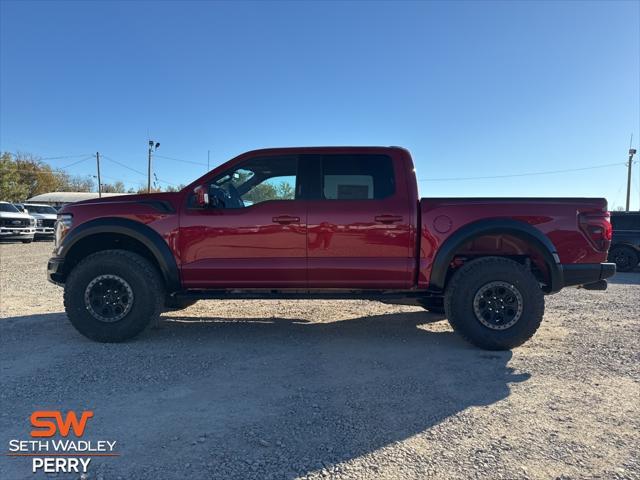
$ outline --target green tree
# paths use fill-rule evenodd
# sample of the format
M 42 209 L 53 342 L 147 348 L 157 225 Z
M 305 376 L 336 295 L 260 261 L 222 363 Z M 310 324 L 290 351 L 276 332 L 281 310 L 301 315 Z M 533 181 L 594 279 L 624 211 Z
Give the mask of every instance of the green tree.
M 28 190 L 27 186 L 21 182 L 21 178 L 11 154 L 5 151 L 0 157 L 0 199 L 12 202 L 17 202 L 25 200 L 27 198 Z

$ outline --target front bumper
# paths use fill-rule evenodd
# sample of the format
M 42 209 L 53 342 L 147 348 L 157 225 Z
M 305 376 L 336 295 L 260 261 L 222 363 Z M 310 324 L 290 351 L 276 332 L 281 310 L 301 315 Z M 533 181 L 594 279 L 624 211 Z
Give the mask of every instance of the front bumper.
M 599 264 L 562 264 L 563 286 L 579 286 L 592 284 L 606 279 L 614 275 L 616 271 L 616 263 L 601 263 Z
M 35 234 L 38 236 L 53 236 L 55 232 L 53 227 L 37 227 L 36 230 Z
M 66 276 L 66 273 L 64 269 L 64 259 L 60 257 L 51 257 L 48 262 L 47 267 L 47 277 L 48 281 L 55 284 L 60 286 L 64 285 L 64 281 Z
M 35 232 L 35 228 L 18 228 L 0 227 L 0 239 L 26 239 L 33 238 Z

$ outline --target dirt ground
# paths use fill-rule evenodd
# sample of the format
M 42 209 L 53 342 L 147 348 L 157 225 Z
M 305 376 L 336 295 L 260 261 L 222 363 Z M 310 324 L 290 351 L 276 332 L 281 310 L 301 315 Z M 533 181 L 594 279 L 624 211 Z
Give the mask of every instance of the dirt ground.
M 116 440 L 119 457 L 93 458 L 88 478 L 119 479 L 211 478 L 258 479 L 329 478 L 378 479 L 433 478 L 640 479 L 640 272 L 616 275 L 606 293 L 569 289 L 548 298 L 545 320 L 533 340 L 511 352 L 484 352 L 465 343 L 453 333 L 444 318 L 412 307 L 399 307 L 364 301 L 203 301 L 182 312 L 165 314 L 159 329 L 148 329 L 139 339 L 123 344 L 101 344 L 88 341 L 74 330 L 63 313 L 62 289 L 46 282 L 45 270 L 52 243 L 0 244 L 0 452 L 7 452 L 10 438 L 29 439 L 29 416 L 35 410 L 94 410 L 95 416 L 88 424 L 86 438 Z M 0 479 L 32 478 L 30 459 L 0 456 Z

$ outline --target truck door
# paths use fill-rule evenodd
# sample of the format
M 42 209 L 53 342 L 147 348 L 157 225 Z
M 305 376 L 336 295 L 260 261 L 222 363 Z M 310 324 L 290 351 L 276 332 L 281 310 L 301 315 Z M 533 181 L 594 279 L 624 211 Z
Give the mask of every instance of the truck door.
M 352 288 L 375 289 L 410 288 L 413 282 L 414 244 L 413 212 L 407 196 L 405 166 L 401 159 L 381 154 L 326 154 L 316 156 L 317 199 L 309 199 L 307 220 L 308 284 L 310 288 Z
M 213 205 L 204 208 L 196 207 L 193 200 L 187 204 L 180 220 L 180 243 L 183 283 L 188 288 L 300 288 L 306 286 L 306 204 L 299 199 L 300 185 L 298 178 L 298 156 L 261 156 L 247 159 L 213 178 L 207 186 L 210 200 Z

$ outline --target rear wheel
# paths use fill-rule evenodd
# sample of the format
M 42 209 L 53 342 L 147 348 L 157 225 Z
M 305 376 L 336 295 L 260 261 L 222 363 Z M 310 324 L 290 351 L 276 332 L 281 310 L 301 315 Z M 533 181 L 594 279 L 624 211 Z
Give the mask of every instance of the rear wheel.
M 497 350 L 505 350 L 519 346 L 532 337 L 540 325 L 544 312 L 544 296 L 537 280 L 531 272 L 522 265 L 514 261 L 499 257 L 486 257 L 469 262 L 461 267 L 452 277 L 445 294 L 445 308 L 448 319 L 454 330 L 471 343 L 484 349 Z
M 625 246 L 618 246 L 611 249 L 608 256 L 608 259 L 616 264 L 617 271 L 626 272 L 633 270 L 638 265 L 639 259 L 638 255 L 632 248 Z
M 106 250 L 91 255 L 82 260 L 70 273 L 65 284 L 64 303 L 69 320 L 78 331 L 90 339 L 102 342 L 120 342 L 134 337 L 143 331 L 150 321 L 158 318 L 164 301 L 164 288 L 159 274 L 152 264 L 140 255 L 125 250 Z

